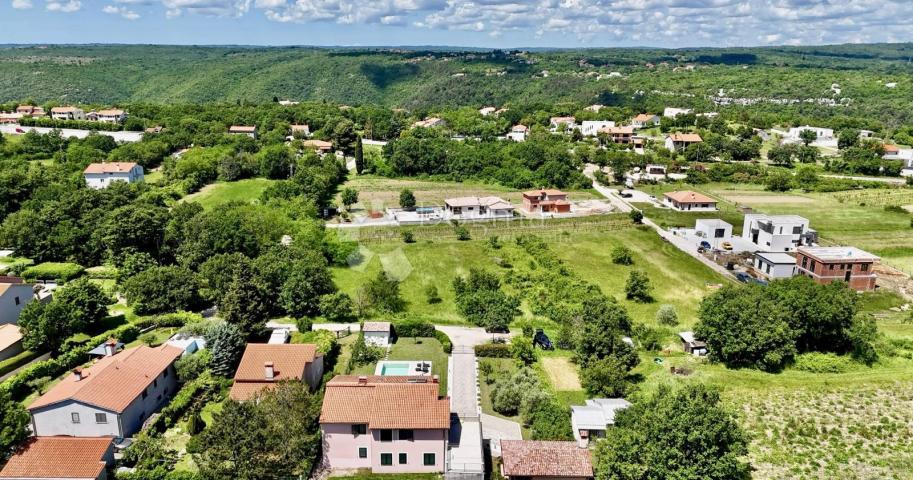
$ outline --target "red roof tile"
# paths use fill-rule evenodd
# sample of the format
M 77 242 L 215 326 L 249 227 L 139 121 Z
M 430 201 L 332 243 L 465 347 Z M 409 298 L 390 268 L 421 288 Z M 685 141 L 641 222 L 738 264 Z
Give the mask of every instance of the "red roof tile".
M 438 396 L 439 383 L 430 380 L 426 377 L 392 376 L 337 376 L 327 384 L 320 420 L 321 423 L 366 423 L 370 428 L 441 429 L 448 429 L 450 425 L 450 409 L 449 400 Z
M 95 479 L 104 470 L 106 455 L 112 444 L 112 438 L 45 437 L 33 437 L 11 457 L 0 473 L 0 478 L 36 478 L 59 479 L 82 478 Z
M 665 193 L 664 196 L 673 200 L 679 203 L 716 203 L 717 201 L 710 197 L 700 193 L 691 191 L 674 191 Z
M 507 440 L 500 440 L 501 448 L 503 475 L 514 477 L 593 477 L 593 470 L 589 450 L 578 446 L 576 442 Z
M 235 374 L 234 381 L 230 394 L 231 398 L 240 401 L 246 400 L 265 388 L 269 388 L 277 382 L 290 379 L 301 380 L 304 376 L 307 365 L 314 362 L 319 355 L 315 344 L 248 344 Z M 274 374 L 273 379 L 267 379 L 265 375 L 265 363 L 272 363 Z
M 93 163 L 87 166 L 83 173 L 95 174 L 108 173 L 126 173 L 133 169 L 137 164 L 133 162 L 113 162 L 109 163 Z

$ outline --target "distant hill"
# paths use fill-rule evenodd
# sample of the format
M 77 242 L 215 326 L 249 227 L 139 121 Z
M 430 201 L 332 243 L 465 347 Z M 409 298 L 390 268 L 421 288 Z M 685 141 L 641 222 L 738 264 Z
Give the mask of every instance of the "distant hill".
M 217 46 L 0 46 L 0 103 L 30 99 L 65 103 L 260 102 L 282 99 L 326 101 L 349 104 L 374 103 L 413 109 L 463 105 L 499 105 L 518 102 L 550 104 L 559 103 L 623 105 L 639 108 L 646 97 L 662 97 L 663 102 L 709 110 L 717 108 L 708 98 L 723 90 L 724 96 L 742 99 L 770 98 L 800 101 L 789 108 L 810 116 L 856 115 L 876 118 L 889 124 L 911 123 L 913 91 L 913 44 L 837 45 L 833 46 L 706 49 L 657 49 L 645 48 L 527 51 L 488 51 L 472 49 L 273 47 Z M 780 111 L 785 106 L 762 102 L 752 108 Z M 822 101 L 846 99 L 839 107 L 822 106 Z M 885 83 L 898 83 L 894 88 L 885 87 Z

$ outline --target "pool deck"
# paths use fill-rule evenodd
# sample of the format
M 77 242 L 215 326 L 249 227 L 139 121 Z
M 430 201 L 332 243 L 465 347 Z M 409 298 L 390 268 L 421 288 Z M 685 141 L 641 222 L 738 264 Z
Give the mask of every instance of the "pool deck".
M 433 373 L 432 366 L 432 362 L 418 360 L 414 361 L 408 360 L 385 360 L 377 363 L 374 374 L 379 376 L 383 375 L 388 376 L 394 375 L 425 376 L 431 376 Z M 427 371 L 417 371 L 416 368 L 423 363 L 428 366 Z

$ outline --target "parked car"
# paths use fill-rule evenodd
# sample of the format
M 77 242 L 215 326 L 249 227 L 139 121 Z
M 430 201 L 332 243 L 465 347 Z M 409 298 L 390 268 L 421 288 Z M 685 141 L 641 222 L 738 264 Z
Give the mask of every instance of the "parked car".
M 621 195 L 622 198 L 631 198 L 633 197 L 633 193 L 626 191 L 622 191 L 620 195 Z
M 497 326 L 495 327 L 486 327 L 485 330 L 488 333 L 506 334 L 509 333 L 509 329 L 507 327 Z
M 710 243 L 707 241 L 705 240 L 700 242 L 700 248 L 702 248 L 706 250 L 710 250 L 712 247 Z
M 544 350 L 550 350 L 554 349 L 552 342 L 542 329 L 537 329 L 535 334 L 533 338 L 533 345 L 539 347 Z
M 737 280 L 744 283 L 748 283 L 749 281 L 753 279 L 748 273 L 744 272 L 737 272 L 735 276 Z
M 725 241 L 721 243 L 721 248 L 725 250 L 730 251 L 733 249 L 733 245 L 729 242 L 727 241 Z

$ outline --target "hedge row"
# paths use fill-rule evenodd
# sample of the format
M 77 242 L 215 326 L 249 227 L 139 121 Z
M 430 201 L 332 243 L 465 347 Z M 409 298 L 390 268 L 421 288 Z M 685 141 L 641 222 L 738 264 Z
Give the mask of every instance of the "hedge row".
M 211 376 L 207 370 L 198 378 L 183 385 L 168 405 L 161 409 L 157 418 L 148 427 L 150 431 L 160 434 L 178 423 L 194 404 L 206 403 L 213 394 L 221 390 L 221 382 Z
M 510 345 L 502 344 L 488 343 L 490 344 L 482 344 L 474 346 L 475 353 L 478 357 L 491 358 L 511 358 L 512 356 Z
M 398 337 L 435 337 L 435 330 L 434 325 L 427 321 L 419 319 L 412 318 L 405 320 L 393 322 L 393 330 Z
M 445 353 L 449 354 L 452 353 L 452 342 L 450 338 L 443 332 L 439 330 L 435 330 L 434 336 L 441 344 Z
M 83 274 L 85 268 L 75 263 L 61 262 L 46 262 L 40 264 L 28 267 L 23 270 L 22 275 L 26 281 L 47 280 L 52 280 L 65 282 L 73 279 Z
M 4 375 L 26 364 L 41 354 L 38 352 L 34 352 L 26 350 L 14 356 L 0 362 L 0 376 Z

